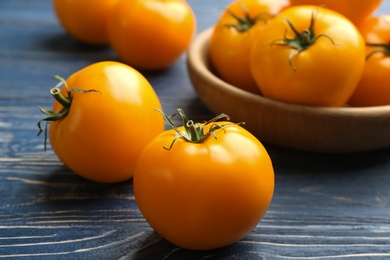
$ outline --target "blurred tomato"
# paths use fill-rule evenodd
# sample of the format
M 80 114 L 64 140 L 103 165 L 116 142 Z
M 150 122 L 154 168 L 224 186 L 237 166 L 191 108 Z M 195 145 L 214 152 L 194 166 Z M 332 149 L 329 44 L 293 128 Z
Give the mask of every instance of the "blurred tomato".
M 138 69 L 156 70 L 168 68 L 172 63 L 178 59 L 188 46 L 196 30 L 196 18 L 191 8 L 187 2 L 183 0 L 168 0 L 164 1 L 148 0 L 118 0 L 117 5 L 113 8 L 111 16 L 108 23 L 108 31 L 110 42 L 112 46 L 122 61 Z
M 355 25 L 359 25 L 363 20 L 371 15 L 381 4 L 383 0 L 290 0 L 291 6 L 302 5 L 316 5 L 325 7 L 333 10 L 338 12 L 342 14 L 352 21 Z
M 112 8 L 118 0 L 53 0 L 53 4 L 55 12 L 60 22 L 66 31 L 75 38 L 85 43 L 93 45 L 101 45 L 108 44 L 108 37 L 106 29 L 109 16 Z
M 390 15 L 384 15 L 367 19 L 360 29 L 366 43 L 366 51 L 367 59 L 363 74 L 357 87 L 349 102 L 350 105 L 355 106 L 373 106 L 390 105 L 390 23 Z
M 288 6 L 287 0 L 239 0 L 231 3 L 226 8 L 215 25 L 209 47 L 209 54 L 212 65 L 219 77 L 228 83 L 245 90 L 255 93 L 260 93 L 255 81 L 250 71 L 249 64 L 249 60 L 250 52 L 254 39 L 261 36 L 258 35 L 258 30 L 268 22 L 277 13 Z

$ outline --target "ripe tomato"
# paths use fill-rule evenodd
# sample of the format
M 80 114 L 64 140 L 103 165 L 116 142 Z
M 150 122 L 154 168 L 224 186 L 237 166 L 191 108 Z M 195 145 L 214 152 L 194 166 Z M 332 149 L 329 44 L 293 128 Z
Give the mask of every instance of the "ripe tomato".
M 61 24 L 67 32 L 77 39 L 85 43 L 93 45 L 101 45 L 108 44 L 108 36 L 106 31 L 107 21 L 111 8 L 116 4 L 117 0 L 53 0 L 53 4 L 55 12 Z
M 126 63 L 136 68 L 152 70 L 164 69 L 170 66 L 185 51 L 191 40 L 195 32 L 196 26 L 196 20 L 191 8 L 187 2 L 183 0 L 168 0 L 164 1 L 158 0 L 119 0 L 117 4 L 113 9 L 108 25 L 108 32 L 111 45 L 122 60 Z
M 251 53 L 250 66 L 255 79 L 264 96 L 281 101 L 305 105 L 320 106 L 343 106 L 354 91 L 362 73 L 365 61 L 365 43 L 358 30 L 348 19 L 336 12 L 328 9 L 312 6 L 295 6 L 282 11 L 279 16 L 270 21 L 267 26 L 263 28 L 261 37 L 256 40 Z
M 164 120 L 153 109 L 161 107 L 159 100 L 149 82 L 136 70 L 124 64 L 116 62 L 100 62 L 88 66 L 74 73 L 67 79 L 66 84 L 70 92 L 70 99 L 68 98 L 67 88 L 63 87 L 60 91 L 56 88 L 52 89 L 52 93 L 60 93 L 59 99 L 55 101 L 51 112 L 43 109 L 50 117 L 43 119 L 50 123 L 49 138 L 52 148 L 62 162 L 74 172 L 87 179 L 98 182 L 110 183 L 123 181 L 132 178 L 136 161 L 141 151 L 146 145 L 152 139 L 164 130 Z M 80 89 L 86 91 L 93 88 L 93 92 L 85 93 L 79 93 Z M 62 117 L 57 116 L 64 113 Z
M 187 119 L 182 111 L 178 110 L 184 121 L 184 126 L 163 132 L 147 145 L 141 154 L 137 163 L 133 179 L 134 193 L 139 208 L 144 217 L 156 232 L 169 241 L 183 248 L 201 250 L 222 247 L 233 243 L 244 237 L 254 229 L 269 207 L 273 195 L 274 185 L 274 174 L 271 159 L 262 144 L 251 134 L 239 125 L 224 121 L 216 123 L 214 119 L 204 124 L 196 124 L 192 121 Z M 209 131 L 213 132 L 214 136 L 202 137 Z M 177 130 L 185 135 L 188 140 L 179 136 Z
M 276 1 L 268 0 L 237 0 L 228 5 L 226 9 L 222 14 L 215 26 L 210 40 L 209 51 L 210 61 L 218 76 L 224 81 L 242 89 L 255 93 L 259 93 L 259 89 L 251 74 L 249 66 L 249 57 L 252 44 L 257 35 L 257 30 L 266 24 L 269 19 L 272 19 L 273 15 L 279 13 L 281 9 L 286 8 L 288 4 L 287 0 L 280 0 Z
M 342 14 L 352 21 L 356 25 L 360 24 L 363 20 L 371 15 L 381 4 L 383 0 L 290 0 L 291 6 L 302 5 L 322 5 L 322 6 L 336 11 Z
M 383 15 L 381 16 L 368 18 L 361 28 L 361 32 L 366 42 L 366 47 L 367 61 L 360 81 L 354 93 L 348 103 L 353 106 L 373 106 L 390 105 L 390 76 L 389 78 L 390 70 L 390 15 Z

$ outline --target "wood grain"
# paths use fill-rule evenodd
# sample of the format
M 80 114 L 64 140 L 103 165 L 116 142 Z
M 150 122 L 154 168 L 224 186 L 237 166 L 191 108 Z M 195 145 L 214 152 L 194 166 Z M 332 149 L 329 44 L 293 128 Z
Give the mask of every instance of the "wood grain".
M 163 239 L 151 229 L 140 213 L 134 199 L 131 181 L 113 185 L 92 183 L 77 176 L 62 165 L 49 147 L 48 152 L 43 150 L 43 136 L 37 137 L 37 122 L 42 116 L 37 109 L 38 105 L 50 108 L 52 101 L 47 91 L 56 83 L 52 75 L 60 74 L 65 77 L 74 71 L 93 62 L 106 59 L 116 59 L 110 48 L 99 48 L 91 49 L 78 43 L 65 34 L 54 17 L 49 0 L 1 0 L 0 5 L 0 259 L 7 259 L 164 259 L 324 259 L 390 259 L 390 148 L 369 152 L 339 155 L 321 154 L 297 151 L 266 144 L 274 164 L 276 179 L 275 195 L 269 210 L 255 230 L 242 240 L 228 247 L 209 251 L 189 251 L 177 247 Z M 173 67 L 166 71 L 156 73 L 144 72 L 156 90 L 167 113 L 173 113 L 177 107 L 182 107 L 190 117 L 198 121 L 206 120 L 213 115 L 200 101 L 190 83 L 186 70 L 184 56 Z M 228 1 L 189 0 L 198 18 L 198 32 L 210 26 Z M 389 2 L 385 0 L 383 10 L 390 10 Z

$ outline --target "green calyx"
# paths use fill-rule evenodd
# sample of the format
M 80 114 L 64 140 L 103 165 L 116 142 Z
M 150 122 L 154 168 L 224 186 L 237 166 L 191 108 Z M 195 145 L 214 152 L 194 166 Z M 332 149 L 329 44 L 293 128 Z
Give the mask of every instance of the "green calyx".
M 238 16 L 230 10 L 228 9 L 226 10 L 229 14 L 231 16 L 237 21 L 237 23 L 231 24 L 227 24 L 224 26 L 235 29 L 239 32 L 245 32 L 249 30 L 258 20 L 262 19 L 262 16 L 260 15 L 253 17 L 250 16 L 248 11 L 246 7 L 243 3 L 240 2 L 242 8 L 244 12 L 245 16 Z M 266 19 L 263 20 L 266 21 Z
M 216 140 L 215 130 L 221 129 L 224 131 L 227 126 L 238 125 L 243 125 L 243 122 L 239 123 L 234 123 L 221 125 L 215 122 L 222 119 L 230 120 L 229 116 L 223 113 L 202 124 L 196 123 L 195 124 L 193 120 L 189 120 L 182 109 L 178 108 L 176 113 L 171 116 L 167 116 L 165 113 L 158 109 L 156 111 L 160 112 L 163 116 L 168 125 L 174 129 L 177 133 L 169 148 L 163 147 L 164 149 L 169 150 L 172 148 L 177 139 L 181 138 L 188 142 L 193 143 L 203 143 L 209 136 L 213 136 Z M 177 115 L 178 113 L 182 119 L 184 131 L 180 131 L 176 125 L 172 122 L 172 118 Z M 205 127 L 210 124 L 212 124 L 207 133 L 205 131 Z
M 55 112 L 44 108 L 39 106 L 39 110 L 44 114 L 48 116 L 38 121 L 37 125 L 39 130 L 37 137 L 41 134 L 43 130 L 41 126 L 42 122 L 45 122 L 45 128 L 44 147 L 46 151 L 47 137 L 47 123 L 54 122 L 60 120 L 66 117 L 70 110 L 72 101 L 71 91 L 83 93 L 93 92 L 97 92 L 101 93 L 100 91 L 91 89 L 92 90 L 85 90 L 77 88 L 73 88 L 69 90 L 66 80 L 59 76 L 54 76 L 55 79 L 59 80 L 58 84 L 50 90 L 50 93 L 63 107 L 59 112 Z M 63 96 L 61 93 L 60 88 L 63 84 L 66 89 L 67 96 Z
M 374 47 L 378 47 L 378 49 L 374 50 L 371 52 L 366 56 L 366 60 L 367 60 L 373 56 L 374 54 L 378 53 L 382 53 L 387 56 L 390 56 L 390 44 L 380 43 L 366 43 L 366 46 Z
M 290 66 L 295 72 L 297 68 L 293 65 L 293 57 L 303 51 L 307 49 L 311 46 L 321 37 L 325 37 L 329 39 L 333 44 L 335 44 L 331 37 L 325 34 L 321 34 L 317 35 L 315 33 L 316 12 L 313 11 L 310 23 L 309 28 L 304 30 L 301 32 L 298 31 L 293 24 L 288 18 L 285 18 L 289 26 L 294 33 L 295 34 L 295 38 L 290 39 L 285 36 L 281 39 L 278 39 L 273 42 L 272 41 L 272 45 L 277 45 L 288 46 L 296 51 L 290 53 L 289 60 Z

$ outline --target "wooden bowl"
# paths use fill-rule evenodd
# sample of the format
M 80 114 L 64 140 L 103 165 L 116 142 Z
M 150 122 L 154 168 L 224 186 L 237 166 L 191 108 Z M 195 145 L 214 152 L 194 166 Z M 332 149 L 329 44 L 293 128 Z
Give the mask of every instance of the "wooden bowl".
M 197 93 L 204 104 L 215 114 L 227 113 L 233 122 L 245 121 L 245 128 L 253 134 L 262 142 L 307 151 L 333 153 L 358 152 L 390 147 L 390 106 L 383 106 L 359 108 L 346 107 L 336 108 L 314 107 L 290 104 L 276 101 L 240 89 L 225 82 L 216 76 L 210 69 L 208 58 L 208 44 L 212 31 L 211 27 L 198 35 L 191 44 L 187 53 L 187 67 L 190 79 Z

